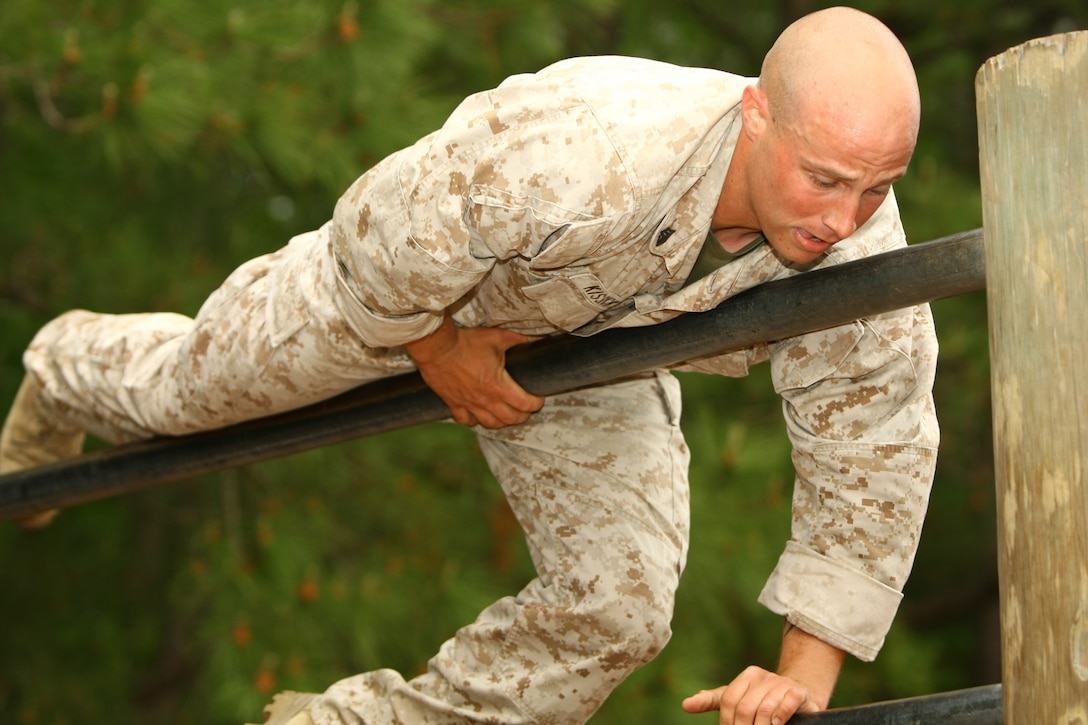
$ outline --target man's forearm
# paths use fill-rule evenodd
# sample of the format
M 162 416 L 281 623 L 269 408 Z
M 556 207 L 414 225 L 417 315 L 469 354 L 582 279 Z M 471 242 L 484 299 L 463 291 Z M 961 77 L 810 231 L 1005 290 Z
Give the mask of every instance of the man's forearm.
M 779 675 L 788 677 L 806 686 L 811 695 L 822 710 L 827 708 L 846 656 L 845 652 L 786 622 L 784 627 L 782 648 L 777 671 Z
M 457 343 L 457 329 L 448 311 L 444 316 L 442 324 L 436 329 L 422 338 L 404 344 L 405 349 L 417 365 L 425 364 L 449 352 Z

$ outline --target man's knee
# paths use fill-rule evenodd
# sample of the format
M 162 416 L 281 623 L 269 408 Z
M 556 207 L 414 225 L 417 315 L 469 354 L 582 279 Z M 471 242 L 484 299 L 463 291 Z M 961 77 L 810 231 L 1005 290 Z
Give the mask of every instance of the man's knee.
M 614 635 L 614 640 L 609 650 L 613 653 L 606 656 L 606 661 L 613 666 L 625 669 L 627 674 L 651 661 L 663 650 L 671 637 L 671 616 L 672 610 L 670 597 L 670 605 L 667 611 L 657 608 L 644 608 L 630 607 L 624 612 L 623 616 L 612 624 Z
M 583 583 L 577 582 L 566 592 L 550 591 L 543 601 L 521 602 L 521 614 L 506 641 L 516 643 L 517 659 L 522 672 L 516 679 L 517 687 L 509 691 L 519 709 L 544 721 L 585 722 L 625 678 L 659 654 L 670 638 L 673 586 L 654 592 L 652 599 L 616 586 L 615 577 L 603 577 Z
M 630 555 L 622 565 L 614 565 L 606 570 L 598 567 L 596 573 L 584 578 L 570 579 L 570 606 L 564 615 L 569 621 L 557 624 L 556 632 L 569 631 L 582 643 L 597 651 L 584 653 L 589 658 L 597 658 L 605 671 L 622 670 L 626 674 L 650 661 L 664 648 L 671 636 L 671 622 L 679 573 L 677 569 L 662 562 L 646 563 L 645 558 Z

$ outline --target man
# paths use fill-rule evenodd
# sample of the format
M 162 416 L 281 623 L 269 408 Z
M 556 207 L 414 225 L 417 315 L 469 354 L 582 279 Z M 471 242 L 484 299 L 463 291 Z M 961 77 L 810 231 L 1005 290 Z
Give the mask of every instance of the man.
M 577 723 L 586 721 L 620 681 L 664 647 L 688 541 L 687 449 L 680 434 L 678 384 L 664 370 L 544 399 L 522 390 L 504 371 L 505 350 L 539 335 L 651 324 L 703 309 L 760 282 L 890 249 L 905 243 L 890 185 L 905 173 L 918 134 L 919 100 L 911 62 L 893 34 L 871 16 L 835 7 L 806 17 L 786 29 L 767 56 L 758 80 L 628 58 L 574 58 L 465 99 L 441 129 L 379 163 L 348 188 L 326 226 L 238 269 L 192 319 L 166 314 L 109 316 L 74 310 L 43 327 L 25 354 L 28 373 L 0 439 L 0 464 L 8 471 L 73 455 L 87 430 L 112 441 L 208 429 L 314 402 L 364 382 L 416 367 L 461 424 L 476 426 L 482 448 L 525 531 L 539 576 L 517 595 L 499 600 L 442 646 L 426 673 L 409 681 L 386 669 L 346 678 L 318 696 L 291 693 L 272 706 L 274 723 Z M 719 710 L 723 725 L 765 725 L 826 708 L 846 653 L 871 660 L 882 645 L 911 566 L 934 468 L 937 432 L 930 393 L 937 346 L 925 305 L 737 353 L 688 362 L 687 369 L 742 376 L 753 363 L 769 359 L 794 446 L 797 475 L 792 538 L 759 599 L 786 620 L 778 671 L 750 667 L 728 685 L 699 693 L 682 703 L 689 712 Z

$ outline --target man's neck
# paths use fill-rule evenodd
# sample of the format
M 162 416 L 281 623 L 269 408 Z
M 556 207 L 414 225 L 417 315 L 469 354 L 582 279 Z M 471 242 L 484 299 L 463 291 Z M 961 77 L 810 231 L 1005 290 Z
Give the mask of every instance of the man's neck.
M 750 203 L 750 198 L 745 170 L 748 162 L 750 143 L 742 131 L 739 138 L 724 181 L 721 194 L 711 220 L 711 232 L 725 250 L 732 253 L 742 249 L 762 234 Z
M 738 229 L 730 229 L 714 230 L 712 227 L 712 234 L 724 250 L 730 253 L 736 253 L 741 251 L 747 247 L 754 241 L 762 237 L 762 233 L 758 231 L 754 231 Z

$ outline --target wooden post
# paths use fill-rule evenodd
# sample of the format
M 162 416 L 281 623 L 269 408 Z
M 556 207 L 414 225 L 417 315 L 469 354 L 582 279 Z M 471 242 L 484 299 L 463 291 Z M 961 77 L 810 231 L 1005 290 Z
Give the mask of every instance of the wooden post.
M 1088 725 L 1088 31 L 1031 40 L 985 62 L 976 79 L 992 375 L 1003 652 L 1005 725 Z

